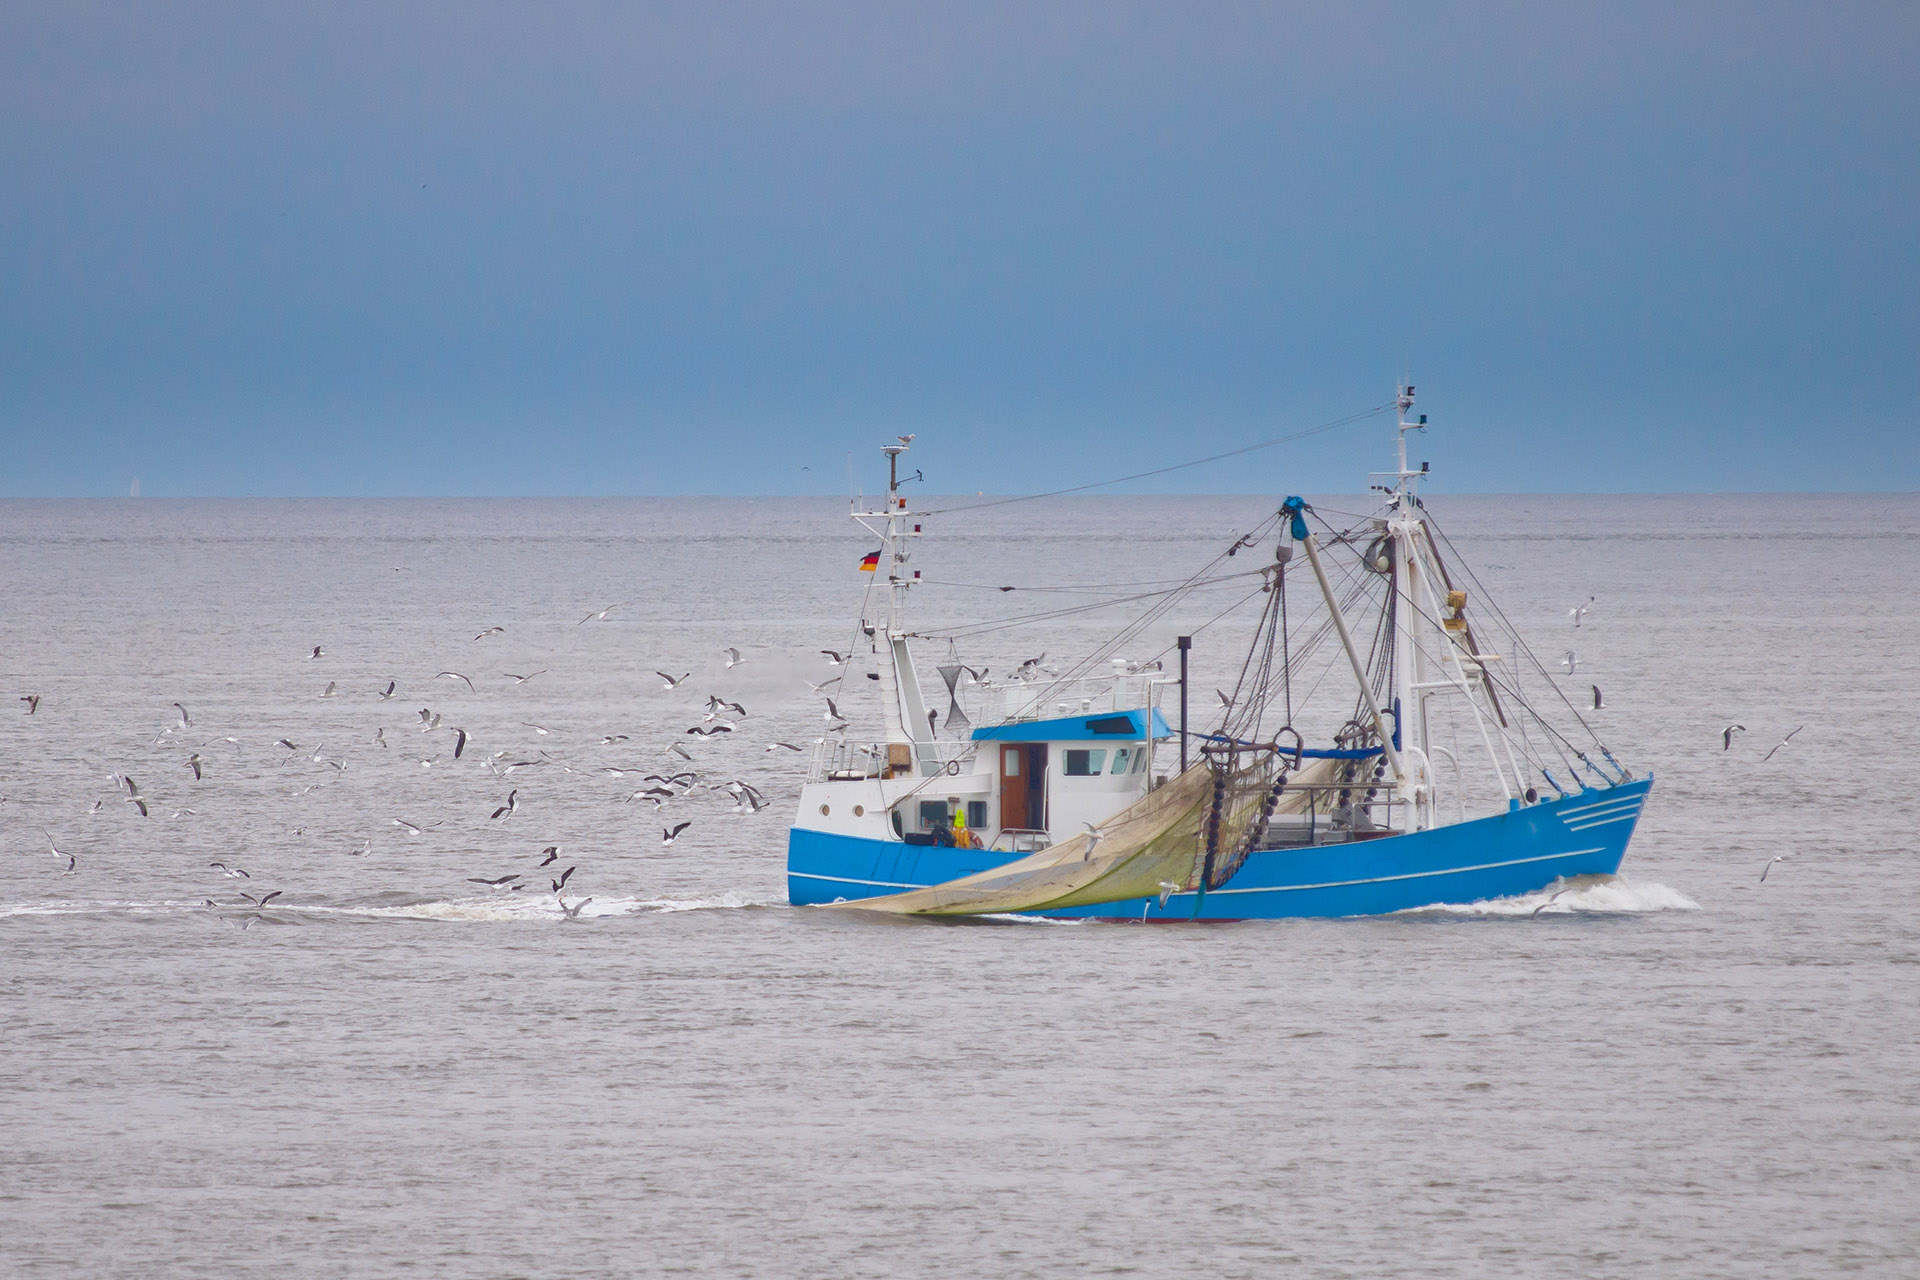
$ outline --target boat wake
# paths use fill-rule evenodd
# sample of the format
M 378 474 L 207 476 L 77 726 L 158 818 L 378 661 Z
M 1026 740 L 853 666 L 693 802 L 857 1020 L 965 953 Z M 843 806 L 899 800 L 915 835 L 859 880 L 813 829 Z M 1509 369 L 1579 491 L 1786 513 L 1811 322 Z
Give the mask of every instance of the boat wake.
M 1463 904 L 1436 904 L 1409 908 L 1395 914 L 1490 917 L 1513 916 L 1524 917 L 1578 914 L 1640 914 L 1674 910 L 1685 911 L 1701 910 L 1699 904 L 1678 890 L 1656 883 L 1635 883 L 1619 875 L 1578 877 L 1570 880 L 1559 880 L 1538 891 L 1514 896 Z
M 229 903 L 210 909 L 202 901 L 56 900 L 28 902 L 0 902 L 0 918 L 47 916 L 154 916 L 261 917 L 284 924 L 328 920 L 406 920 L 468 922 L 538 922 L 776 906 L 784 903 L 759 900 L 731 890 L 717 895 L 685 898 L 596 895 L 582 905 L 576 897 L 564 907 L 552 896 L 527 897 L 492 895 L 446 899 L 405 897 L 401 901 L 342 903 L 273 902 L 263 909 Z

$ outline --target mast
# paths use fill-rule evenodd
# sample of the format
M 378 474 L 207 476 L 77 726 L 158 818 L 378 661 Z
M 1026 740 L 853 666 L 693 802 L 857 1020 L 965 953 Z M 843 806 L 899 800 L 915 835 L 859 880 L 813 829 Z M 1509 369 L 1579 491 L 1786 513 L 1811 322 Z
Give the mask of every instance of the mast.
M 907 439 L 882 447 L 889 464 L 889 482 L 883 512 L 855 512 L 854 520 L 883 540 L 879 567 L 887 574 L 884 616 L 866 624 L 879 682 L 888 746 L 906 745 L 912 754 L 923 756 L 922 766 L 933 759 L 932 753 L 920 749 L 933 737 L 904 626 L 904 598 L 918 573 L 907 568 L 911 555 L 905 543 L 920 533 L 900 493 L 899 456 L 909 448 Z

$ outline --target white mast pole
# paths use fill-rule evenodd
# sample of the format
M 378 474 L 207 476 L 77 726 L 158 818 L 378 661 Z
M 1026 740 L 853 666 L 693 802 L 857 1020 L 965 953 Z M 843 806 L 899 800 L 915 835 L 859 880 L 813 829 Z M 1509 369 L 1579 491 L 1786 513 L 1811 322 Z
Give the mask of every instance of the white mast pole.
M 1375 697 L 1343 614 L 1335 598 L 1319 556 L 1315 536 L 1310 534 L 1302 542 L 1319 586 L 1351 666 L 1361 693 L 1370 713 L 1384 753 L 1394 771 L 1396 786 L 1404 782 L 1405 772 L 1400 755 L 1393 742 L 1391 732 Z

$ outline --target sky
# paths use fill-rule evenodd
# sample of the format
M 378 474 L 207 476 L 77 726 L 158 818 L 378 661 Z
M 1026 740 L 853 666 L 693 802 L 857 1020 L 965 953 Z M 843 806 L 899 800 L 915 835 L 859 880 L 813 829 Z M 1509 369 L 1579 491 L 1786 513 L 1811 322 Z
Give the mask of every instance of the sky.
M 836 494 L 874 486 L 881 442 L 908 431 L 931 491 L 1024 493 L 1104 480 L 1284 436 L 1382 404 L 1410 379 L 1432 424 L 1413 449 L 1456 492 L 1883 490 L 1920 488 L 1920 448 L 1905 394 L 1920 342 L 1920 5 L 1880 4 L 1123 3 L 805 4 L 16 3 L 0 3 L 0 497 L 144 496 Z M 1122 486 L 1121 492 L 1345 492 L 1387 461 L 1392 430 L 1378 417 L 1287 445 Z

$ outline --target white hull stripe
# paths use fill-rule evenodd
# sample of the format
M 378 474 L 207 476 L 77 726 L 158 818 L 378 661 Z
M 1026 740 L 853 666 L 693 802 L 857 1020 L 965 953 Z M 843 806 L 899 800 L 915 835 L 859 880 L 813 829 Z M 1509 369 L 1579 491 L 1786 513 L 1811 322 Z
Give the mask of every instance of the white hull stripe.
M 1637 816 L 1643 806 L 1635 805 L 1625 805 L 1595 811 L 1574 817 L 1563 817 L 1562 822 L 1570 828 L 1575 828 L 1584 823 L 1616 816 Z
M 1611 804 L 1644 804 L 1646 796 L 1644 792 L 1636 796 L 1608 796 L 1603 800 L 1595 800 L 1590 804 L 1577 804 L 1559 812 L 1560 818 L 1576 818 L 1593 810 L 1602 810 Z
M 1547 855 L 1389 876 L 1321 883 L 1209 890 L 1209 895 L 1276 892 L 1320 889 L 1392 882 L 1451 875 L 1576 857 L 1605 851 L 1603 846 Z
M 1568 824 L 1569 830 L 1578 831 L 1612 823 L 1635 820 L 1638 815 L 1637 810 L 1575 824 Z
M 1547 855 L 1482 864 L 1389 876 L 1321 883 L 1226 889 L 1208 891 L 1213 895 L 1282 892 L 1355 886 L 1451 875 L 1588 855 L 1604 851 L 1604 846 Z M 789 877 L 901 890 L 924 888 L 931 886 L 876 881 L 789 871 Z
M 926 888 L 928 885 L 876 881 L 793 871 L 789 870 L 788 875 L 792 878 L 804 878 L 839 883 L 903 890 Z

